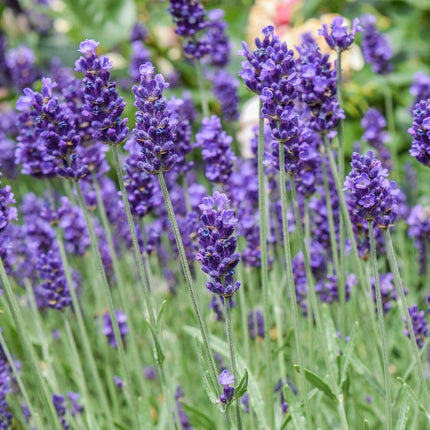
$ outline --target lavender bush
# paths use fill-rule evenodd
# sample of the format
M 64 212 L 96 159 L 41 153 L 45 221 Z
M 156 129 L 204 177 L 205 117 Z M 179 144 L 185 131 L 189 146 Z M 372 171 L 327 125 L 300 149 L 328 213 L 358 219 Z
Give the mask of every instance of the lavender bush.
M 31 5 L 11 2 L 0 8 L 3 18 L 20 16 L 30 35 L 17 38 L 12 27 L 0 30 L 0 429 L 286 429 L 427 428 L 430 420 L 429 341 L 429 256 L 430 76 L 409 63 L 405 74 L 404 49 L 380 12 L 370 15 L 357 5 L 350 20 L 340 15 L 323 16 L 316 26 L 296 27 L 297 39 L 291 38 L 290 18 L 278 4 L 277 17 L 263 17 L 252 40 L 231 16 L 243 6 L 220 7 L 214 2 L 175 0 L 146 7 L 142 1 L 112 2 L 111 9 L 98 1 L 79 12 L 72 0 L 63 1 L 71 29 L 58 17 L 55 4 L 45 0 Z M 56 54 L 44 51 L 44 41 L 57 40 L 63 49 Z M 263 15 L 257 4 L 246 9 L 250 17 Z M 350 67 L 349 56 L 354 56 L 360 70 Z M 117 35 L 109 29 L 125 21 Z

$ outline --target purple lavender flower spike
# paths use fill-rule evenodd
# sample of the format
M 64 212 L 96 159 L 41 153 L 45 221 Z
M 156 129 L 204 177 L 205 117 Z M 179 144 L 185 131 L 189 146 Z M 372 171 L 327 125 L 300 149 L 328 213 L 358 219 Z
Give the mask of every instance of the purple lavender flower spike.
M 408 133 L 414 137 L 411 148 L 409 152 L 411 156 L 416 158 L 419 162 L 425 166 L 430 167 L 430 99 L 422 100 L 415 105 L 415 109 L 413 111 L 413 120 L 412 127 L 408 129 Z
M 330 304 L 336 301 L 339 301 L 339 294 L 338 281 L 336 275 L 332 274 L 327 274 L 324 280 L 320 280 L 315 286 L 315 291 L 319 294 L 321 301 L 325 302 Z M 347 302 L 350 297 L 351 288 L 357 283 L 354 274 L 345 274 L 345 285 L 340 287 L 345 289 L 345 298 Z
M 206 12 L 199 0 L 187 1 L 189 0 L 170 0 L 170 6 L 168 10 L 177 26 L 174 33 L 186 38 L 183 48 L 186 55 L 191 58 L 199 59 L 209 53 L 210 47 L 206 41 L 201 38 L 199 41 L 196 34 L 207 28 L 209 23 L 206 19 Z
M 384 274 L 379 275 L 379 280 L 380 284 L 382 301 L 383 312 L 384 316 L 393 306 L 396 302 L 397 298 L 393 281 L 393 274 L 389 272 Z M 376 298 L 375 281 L 374 277 L 371 278 L 372 292 L 373 300 L 376 307 Z
M 140 22 L 136 22 L 133 27 L 130 37 L 130 41 L 133 42 L 138 41 L 142 41 L 148 37 L 148 32 L 145 26 Z
M 20 91 L 27 87 L 31 87 L 36 79 L 39 77 L 35 66 L 36 58 L 33 50 L 24 45 L 20 45 L 19 47 L 9 50 L 6 56 L 6 64 L 11 72 L 10 76 L 14 85 Z
M 180 386 L 178 386 L 175 393 L 176 407 L 178 412 L 178 416 L 180 420 L 181 429 L 184 430 L 192 430 L 193 428 L 190 423 L 187 415 L 184 411 L 183 407 L 180 401 L 180 399 L 184 396 L 184 392 Z
M 427 273 L 427 262 L 428 246 L 425 244 L 428 244 L 430 240 L 430 208 L 417 205 L 412 208 L 406 221 L 408 225 L 408 236 L 414 239 L 414 243 L 419 252 L 420 272 L 423 275 Z
M 219 396 L 219 400 L 222 404 L 226 404 L 230 403 L 233 398 L 234 394 L 234 384 L 235 377 L 234 375 L 230 375 L 227 369 L 224 369 L 219 375 L 219 384 L 224 386 L 223 393 Z
M 117 343 L 115 337 L 114 331 L 111 318 L 109 313 L 110 312 L 106 311 L 103 316 L 104 324 L 103 331 L 104 335 L 108 338 L 109 343 L 112 347 L 117 348 Z M 115 314 L 119 328 L 120 333 L 123 344 L 125 344 L 125 337 L 128 333 L 127 316 L 121 311 L 116 309 Z
M 0 358 L 0 429 L 5 430 L 9 429 L 12 423 L 13 416 L 10 409 L 6 399 L 7 395 L 12 392 L 12 382 L 10 366 L 6 359 Z M 1 344 L 0 347 L 1 350 Z
M 390 62 L 393 56 L 393 51 L 390 43 L 387 37 L 379 32 L 376 27 L 376 17 L 373 15 L 363 15 L 360 21 L 363 27 L 363 36 L 361 46 L 365 61 L 372 66 L 372 69 L 375 73 L 383 75 L 389 73 L 393 70 L 393 64 Z
M 430 96 L 430 76 L 429 76 L 423 72 L 419 71 L 414 74 L 412 83 L 409 90 L 410 94 L 414 96 L 414 101 L 410 108 L 410 112 L 413 113 L 414 108 L 416 104 L 423 100 L 427 100 Z
M 226 208 L 228 200 L 227 196 L 216 191 L 212 197 L 205 197 L 199 207 L 202 214 L 200 218 L 204 226 L 198 229 L 198 233 L 200 249 L 195 258 L 202 263 L 202 270 L 212 278 L 206 285 L 208 290 L 225 298 L 229 298 L 237 291 L 240 286 L 240 282 L 234 282 L 233 277 L 235 273 L 235 268 L 239 262 L 239 254 L 235 252 L 237 244 L 237 238 L 233 235 L 235 227 L 238 221 L 234 216 L 233 211 Z
M 141 40 L 137 40 L 132 42 L 131 47 L 130 59 L 129 74 L 135 83 L 140 80 L 140 74 L 139 69 L 140 65 L 145 63 L 149 60 L 150 56 L 149 52 Z
M 231 121 L 238 119 L 239 115 L 238 107 L 239 103 L 239 97 L 237 93 L 239 86 L 239 81 L 234 77 L 224 70 L 221 70 L 215 74 L 213 82 L 214 83 L 213 90 L 216 97 L 220 101 L 222 113 L 224 119 Z
M 217 183 L 226 184 L 231 176 L 233 165 L 233 161 L 236 157 L 231 149 L 232 138 L 225 133 L 222 129 L 221 120 L 214 115 L 209 118 L 203 118 L 202 122 L 202 126 L 200 130 L 196 135 L 196 141 L 198 146 L 202 147 L 202 156 L 206 163 L 206 177 L 211 181 Z
M 52 399 L 56 412 L 62 426 L 63 430 L 68 430 L 70 427 L 65 418 L 66 413 L 66 409 L 65 400 L 64 396 L 56 394 L 53 394 Z
M 382 167 L 381 162 L 374 157 L 373 153 L 370 150 L 366 155 L 362 156 L 357 153 L 352 153 L 351 171 L 345 182 L 345 189 L 351 193 L 351 197 L 354 204 L 353 214 L 360 216 L 364 221 L 373 221 L 374 225 L 382 229 L 388 229 L 393 225 L 397 215 L 397 195 L 399 191 L 395 182 L 387 180 L 388 171 Z
M 258 338 L 257 337 L 262 339 L 265 337 L 264 328 L 264 317 L 261 311 L 257 309 L 258 310 L 250 310 L 248 316 L 248 326 L 250 338 L 254 340 Z
M 408 309 L 410 315 L 415 339 L 419 348 L 421 348 L 424 346 L 426 337 L 428 337 L 429 333 L 429 326 L 425 318 L 425 313 L 423 310 L 419 310 L 418 306 L 416 304 L 409 308 Z M 411 337 L 411 335 L 408 329 L 405 329 L 404 332 L 406 336 Z M 406 318 L 404 317 L 404 321 L 406 325 Z
M 96 50 L 99 42 L 87 39 L 80 44 L 78 51 L 83 55 L 75 62 L 75 71 L 81 72 L 85 76 L 83 80 L 84 88 L 85 103 L 83 109 L 82 115 L 90 121 L 94 129 L 93 138 L 104 143 L 113 145 L 123 143 L 128 134 L 127 119 L 120 119 L 126 104 L 118 94 L 115 82 L 110 80 L 110 70 L 112 67 L 112 62 L 105 56 L 98 56 Z
M 168 108 L 166 100 L 163 96 L 163 91 L 168 85 L 161 74 L 158 74 L 153 77 L 154 71 L 154 66 L 148 62 L 140 66 L 141 79 L 140 86 L 134 86 L 133 91 L 135 95 L 135 106 L 139 109 L 136 113 L 136 126 L 134 130 L 135 141 L 141 148 L 141 161 L 140 165 L 143 170 L 150 174 L 156 174 L 168 171 L 172 168 L 178 156 L 174 152 L 176 118 Z
M 72 305 L 72 300 L 65 276 L 58 248 L 49 250 L 46 254 L 41 254 L 37 260 L 36 267 L 39 272 L 39 276 L 42 282 L 35 290 L 36 296 L 39 297 L 41 307 L 48 307 L 62 311 L 65 308 Z
M 210 64 L 217 67 L 224 67 L 230 62 L 230 54 L 231 46 L 228 37 L 225 32 L 227 27 L 227 24 L 224 19 L 225 12 L 221 9 L 214 9 L 208 12 L 208 21 L 207 30 L 202 38 L 202 42 L 207 43 L 209 51 Z
M 13 192 L 12 194 L 10 185 L 6 185 L 6 186 L 0 189 L 0 234 L 5 230 L 11 220 L 17 220 L 17 211 L 15 207 L 11 205 L 15 202 Z M 1 186 L 1 181 L 2 175 L 0 171 L 0 184 Z
M 79 402 L 80 394 L 76 392 L 68 392 L 67 395 L 70 401 L 71 405 L 70 413 L 73 417 L 74 416 L 81 413 L 83 411 L 83 407 Z
M 347 49 L 351 46 L 354 41 L 355 35 L 358 32 L 362 32 L 363 30 L 359 24 L 360 20 L 357 18 L 353 19 L 352 29 L 350 32 L 348 27 L 343 25 L 344 18 L 339 16 L 334 18 L 330 26 L 331 31 L 329 32 L 328 26 L 324 23 L 322 29 L 318 30 L 318 34 L 324 36 L 325 39 L 330 48 L 337 52 L 341 52 Z

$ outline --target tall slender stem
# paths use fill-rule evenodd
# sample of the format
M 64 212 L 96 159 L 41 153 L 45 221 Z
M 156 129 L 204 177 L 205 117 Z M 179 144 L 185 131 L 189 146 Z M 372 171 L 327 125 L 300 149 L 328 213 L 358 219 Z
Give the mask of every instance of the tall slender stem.
M 261 266 L 261 276 L 263 296 L 264 318 L 264 330 L 265 334 L 264 341 L 264 346 L 267 372 L 266 391 L 267 406 L 270 428 L 274 428 L 275 423 L 274 408 L 274 401 L 272 381 L 272 360 L 270 346 L 270 310 L 269 293 L 268 270 L 267 235 L 267 223 L 266 200 L 265 188 L 264 167 L 263 162 L 265 141 L 264 138 L 264 119 L 261 115 L 262 102 L 260 100 L 259 115 L 260 115 L 259 122 L 258 153 L 258 196 L 260 238 Z
M 201 64 L 200 62 L 197 58 L 195 61 L 196 71 L 199 87 L 201 99 L 202 108 L 202 112 L 204 117 L 209 117 L 209 107 L 207 98 L 207 94 L 204 85 L 203 74 Z
M 391 408 L 391 392 L 389 374 L 388 351 L 386 337 L 382 304 L 381 288 L 380 285 L 377 260 L 373 226 L 372 221 L 368 221 L 370 242 L 371 244 L 371 260 L 375 285 L 375 289 L 377 306 L 378 321 L 380 333 L 382 362 L 383 366 L 385 392 L 386 420 L 386 428 L 390 430 L 393 428 Z
M 97 270 L 101 279 L 102 288 L 107 304 L 112 325 L 117 348 L 118 349 L 121 365 L 127 384 L 125 384 L 125 392 L 127 401 L 133 410 L 133 416 L 136 426 L 138 426 L 138 422 L 137 409 L 134 404 L 131 393 L 132 380 L 131 379 L 126 360 L 124 347 L 114 307 L 113 300 L 100 253 L 92 221 L 89 216 L 82 193 L 81 187 L 78 185 L 76 188 L 80 206 L 84 215 L 88 231 L 90 236 L 91 244 L 96 263 Z
M 39 361 L 29 338 L 23 317 L 6 273 L 2 259 L 0 257 L 0 277 L 11 312 L 14 323 L 19 335 L 19 337 L 26 355 L 29 360 L 37 381 L 38 390 L 40 390 L 41 398 L 44 399 L 44 404 L 47 405 L 48 411 L 48 418 L 50 425 L 54 428 L 60 428 L 61 425 L 53 404 L 45 379 L 42 374 Z
M 210 347 L 208 333 L 206 325 L 202 316 L 193 282 L 184 247 L 171 200 L 163 174 L 159 172 L 158 176 L 168 214 L 172 227 L 175 239 L 186 284 L 188 288 L 190 295 L 194 312 L 195 312 L 201 333 L 203 342 L 210 365 L 211 378 L 214 387 L 217 387 L 217 372 L 213 354 Z
M 308 395 L 308 389 L 304 375 L 305 362 L 302 342 L 303 336 L 301 327 L 299 306 L 297 302 L 292 265 L 291 246 L 288 226 L 287 207 L 286 176 L 284 165 L 285 163 L 285 149 L 283 143 L 279 143 L 280 187 L 282 215 L 282 232 L 284 248 L 287 282 L 287 288 L 290 298 L 293 315 L 295 344 L 298 355 L 299 364 L 301 371 L 299 378 L 300 390 L 302 394 L 304 403 L 305 415 L 309 426 L 311 426 L 312 420 L 309 404 Z
M 337 127 L 338 135 L 337 134 L 339 145 L 339 175 L 342 179 L 345 175 L 344 162 L 344 152 L 343 129 L 343 121 L 344 120 L 340 119 Z M 343 110 L 342 84 L 342 73 L 341 58 L 342 54 L 339 50 L 337 53 L 337 60 L 336 64 L 337 70 L 337 92 L 336 94 L 340 109 Z
M 227 342 L 229 347 L 230 361 L 233 374 L 237 381 L 239 377 L 237 370 L 234 348 L 232 328 L 231 313 L 231 307 L 230 300 L 228 297 L 225 301 L 225 314 L 226 330 Z M 239 430 L 243 429 L 242 428 L 242 424 L 241 420 L 239 398 L 235 402 L 236 410 L 237 426 Z
M 387 247 L 387 252 L 390 265 L 397 294 L 400 297 L 402 306 L 402 316 L 406 321 L 409 333 L 414 333 L 410 314 L 409 313 L 407 302 L 399 269 L 394 249 L 390 231 L 385 229 L 384 234 Z M 426 403 L 428 402 L 429 392 L 427 378 L 424 377 L 425 374 L 420 352 L 414 336 L 410 336 L 410 343 L 417 362 L 420 373 L 417 379 L 423 383 L 425 390 L 425 397 Z

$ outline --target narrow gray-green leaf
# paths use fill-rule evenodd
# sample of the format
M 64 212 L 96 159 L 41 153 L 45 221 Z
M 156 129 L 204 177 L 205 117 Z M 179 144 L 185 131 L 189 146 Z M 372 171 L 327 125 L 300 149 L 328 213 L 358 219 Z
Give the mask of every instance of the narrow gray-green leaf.
M 384 390 L 376 379 L 367 367 L 363 364 L 361 360 L 356 357 L 356 356 L 353 355 L 350 357 L 350 361 L 356 372 L 361 376 L 363 376 L 366 381 L 376 390 L 377 390 L 380 395 L 382 396 L 386 395 Z
M 156 322 L 158 329 L 160 326 L 161 320 L 164 314 L 166 307 L 167 300 L 163 300 L 163 302 L 162 302 L 156 318 Z
M 333 392 L 330 387 L 321 377 L 307 369 L 304 369 L 304 373 L 307 380 L 315 387 L 326 394 L 329 397 L 337 403 L 338 403 L 338 401 L 336 396 Z
M 409 397 L 405 395 L 403 395 L 403 400 L 400 409 L 398 419 L 396 425 L 395 430 L 406 430 L 406 426 L 408 418 L 410 408 Z
M 366 430 L 371 430 L 370 426 L 367 419 L 365 419 L 363 425 L 363 429 Z
M 425 413 L 428 420 L 430 420 L 430 415 L 419 399 L 416 394 L 409 385 L 402 378 L 398 377 L 397 376 L 397 380 L 402 384 L 410 398 L 412 399 L 421 411 Z
M 305 419 L 303 415 L 302 405 L 301 405 L 292 391 L 290 386 L 286 383 L 283 388 L 283 392 L 286 400 L 288 404 L 289 415 L 294 425 L 294 429 L 301 430 L 306 430 Z M 284 428 L 288 424 L 288 420 L 285 420 L 281 427 Z
M 349 341 L 347 342 L 347 346 L 344 353 L 342 357 L 342 362 L 343 364 L 340 377 L 340 386 L 342 387 L 346 380 L 348 368 L 350 364 L 350 360 L 353 352 L 358 335 L 358 322 L 355 322 L 351 333 Z
M 234 393 L 234 395 L 237 400 L 239 399 L 246 393 L 248 385 L 248 372 L 246 368 L 244 370 L 244 374 L 239 383 L 235 388 Z
M 206 392 L 209 398 L 212 403 L 217 404 L 218 397 L 218 393 L 217 389 L 210 380 L 209 367 L 205 361 L 201 343 L 200 339 L 197 336 L 196 339 L 198 354 L 199 363 L 203 380 L 203 385 Z
M 154 329 L 151 325 L 150 322 L 145 319 L 144 320 L 148 326 L 152 334 L 152 337 L 154 342 L 155 358 L 157 362 L 162 367 L 165 357 L 160 344 L 156 333 Z

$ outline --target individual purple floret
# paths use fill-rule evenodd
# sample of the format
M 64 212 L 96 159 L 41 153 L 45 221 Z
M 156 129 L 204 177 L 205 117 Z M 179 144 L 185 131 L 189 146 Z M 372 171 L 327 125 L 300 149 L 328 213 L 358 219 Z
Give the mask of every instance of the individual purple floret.
M 379 279 L 381 292 L 382 303 L 383 311 L 384 315 L 391 309 L 397 300 L 397 296 L 395 291 L 395 287 L 393 281 L 393 274 L 389 272 L 384 274 L 379 275 Z M 372 292 L 373 300 L 376 306 L 376 301 L 375 278 L 373 277 L 371 278 Z
M 349 48 L 352 44 L 354 42 L 355 34 L 364 30 L 362 28 L 359 24 L 360 20 L 357 18 L 354 19 L 352 25 L 352 29 L 350 32 L 348 27 L 343 25 L 343 17 L 338 16 L 334 18 L 330 26 L 330 33 L 327 24 L 323 24 L 323 29 L 318 30 L 318 34 L 324 36 L 325 39 L 330 48 L 337 52 L 341 52 Z
M 112 62 L 105 56 L 98 56 L 96 51 L 99 43 L 91 39 L 87 39 L 80 43 L 79 50 L 82 55 L 75 63 L 75 70 L 84 74 L 83 82 L 84 86 L 85 103 L 83 107 L 82 116 L 91 122 L 94 129 L 93 138 L 107 144 L 118 144 L 123 143 L 128 134 L 127 119 L 120 119 L 126 104 L 118 94 L 115 82 L 110 80 L 110 70 L 112 67 Z
M 397 195 L 399 191 L 395 182 L 387 180 L 388 171 L 382 167 L 381 162 L 373 156 L 372 151 L 368 151 L 366 155 L 362 156 L 357 153 L 353 153 L 351 165 L 352 169 L 345 182 L 345 189 L 351 193 L 351 198 L 354 205 L 353 210 L 353 214 L 360 216 L 364 221 L 373 221 L 373 225 L 385 230 L 389 228 L 393 225 L 397 215 Z
M 217 183 L 226 184 L 231 176 L 234 161 L 236 157 L 231 149 L 232 137 L 228 136 L 222 128 L 220 118 L 214 115 L 209 118 L 203 118 L 201 129 L 196 135 L 196 144 L 202 148 L 202 155 L 205 162 L 206 176 L 210 181 Z
M 429 326 L 425 318 L 425 313 L 422 309 L 421 312 L 416 304 L 409 308 L 408 309 L 410 315 L 415 339 L 419 348 L 423 347 L 425 343 L 425 339 L 429 334 Z M 408 329 L 405 329 L 404 332 L 410 338 L 410 333 Z M 403 317 L 404 322 L 406 323 L 406 317 Z
M 202 42 L 206 43 L 209 48 L 209 61 L 211 65 L 218 67 L 224 67 L 230 62 L 230 52 L 231 48 L 228 36 L 226 34 L 227 24 L 224 19 L 225 12 L 221 9 L 214 9 L 208 12 L 208 23 L 206 32 L 202 38 Z
M 223 385 L 223 392 L 219 397 L 219 401 L 224 404 L 226 404 L 230 403 L 233 398 L 234 394 L 234 386 L 235 377 L 234 375 L 230 375 L 227 369 L 224 369 L 219 375 L 219 377 L 218 377 L 220 385 Z
M 330 304 L 335 302 L 339 302 L 339 298 L 340 296 L 338 286 L 338 281 L 336 275 L 332 274 L 327 274 L 325 278 L 319 281 L 315 286 L 315 291 L 319 294 L 321 301 L 325 302 Z M 345 289 L 345 300 L 349 301 L 351 289 L 357 282 L 354 274 L 345 274 L 345 285 L 340 287 Z
M 379 32 L 376 27 L 376 16 L 368 14 L 361 17 L 360 21 L 363 27 L 363 36 L 361 46 L 365 61 L 372 66 L 372 70 L 376 73 L 381 75 L 389 73 L 393 70 L 393 66 L 391 62 L 393 55 L 393 51 L 390 43 L 387 37 Z
M 114 382 L 117 387 L 122 390 L 124 386 L 124 382 L 120 377 L 116 375 L 116 376 L 113 377 Z
M 257 309 L 258 310 L 250 310 L 248 314 L 248 326 L 250 338 L 254 340 L 258 337 L 262 339 L 265 337 L 264 328 L 264 319 L 263 315 L 261 311 Z
M 24 88 L 32 86 L 34 82 L 38 77 L 38 73 L 35 67 L 36 58 L 33 50 L 24 45 L 21 45 L 14 49 L 10 49 L 6 55 L 6 64 L 10 71 L 10 75 L 12 82 L 19 91 L 22 91 Z
M 413 113 L 414 108 L 416 104 L 423 100 L 427 100 L 430 96 L 430 76 L 424 73 L 419 71 L 414 74 L 412 83 L 409 90 L 410 94 L 414 96 L 414 100 L 410 108 L 411 113 Z
M 415 205 L 411 210 L 407 219 L 407 223 L 409 227 L 408 232 L 408 236 L 414 238 L 414 245 L 419 249 L 420 273 L 423 274 L 427 273 L 427 264 L 428 244 L 430 240 L 430 208 L 419 205 Z
M 192 430 L 193 428 L 190 423 L 187 415 L 184 411 L 184 410 L 180 401 L 180 399 L 184 397 L 184 392 L 180 386 L 178 386 L 176 390 L 175 396 L 176 406 L 181 427 L 182 430 Z
M 13 192 L 12 194 L 10 185 L 6 185 L 6 186 L 0 189 L 0 234 L 5 230 L 11 220 L 17 220 L 17 211 L 15 207 L 11 205 L 15 202 Z M 2 174 L 0 171 L 0 186 L 1 184 Z
M 149 174 L 157 174 L 170 170 L 178 157 L 174 152 L 175 141 L 176 137 L 175 132 L 176 123 L 175 118 L 172 113 L 168 108 L 166 100 L 163 96 L 163 91 L 168 85 L 161 74 L 158 74 L 153 77 L 154 71 L 154 66 L 148 62 L 140 66 L 141 79 L 139 87 L 134 86 L 133 91 L 135 95 L 135 106 L 139 109 L 136 113 L 136 127 L 134 130 L 134 134 L 136 142 L 141 148 L 141 168 Z
M 0 429 L 5 430 L 9 429 L 12 423 L 12 418 L 13 416 L 9 407 L 9 405 L 6 399 L 7 395 L 12 391 L 11 383 L 12 385 L 11 373 L 10 366 L 6 359 L 0 358 Z
M 36 294 L 42 302 L 40 307 L 48 307 L 62 311 L 67 307 L 72 305 L 72 301 L 69 289 L 67 283 L 58 249 L 51 249 L 45 254 L 41 254 L 38 259 L 36 265 L 42 283 L 35 290 Z
M 249 397 L 248 393 L 246 393 L 242 396 L 241 400 L 242 406 L 243 404 L 244 412 L 248 414 L 250 412 L 249 403 Z
M 213 81 L 213 92 L 221 105 L 222 115 L 225 120 L 232 121 L 238 119 L 239 115 L 238 107 L 239 103 L 239 98 L 238 94 L 239 82 L 235 77 L 231 75 L 226 71 L 221 70 L 215 74 Z
M 202 39 L 198 40 L 198 33 L 207 28 L 209 23 L 206 19 L 206 12 L 203 5 L 197 0 L 190 1 L 188 0 L 170 0 L 170 6 L 168 10 L 177 26 L 174 32 L 186 39 L 183 48 L 185 53 L 188 57 L 198 59 L 209 53 L 210 47 L 206 41 Z
M 411 148 L 409 152 L 411 156 L 416 158 L 421 163 L 425 166 L 430 167 L 430 104 L 428 100 L 422 100 L 416 104 L 413 113 L 413 120 L 412 127 L 408 129 L 408 133 L 413 136 L 413 140 Z
M 2 170 L 6 177 L 12 179 L 16 178 L 17 169 L 15 157 L 16 138 L 18 134 L 17 122 L 18 118 L 17 112 L 12 107 L 4 110 L 0 109 L 0 162 Z
M 103 329 L 103 333 L 108 339 L 109 343 L 112 347 L 117 348 L 117 343 L 115 337 L 114 330 L 111 319 L 109 311 L 106 311 L 103 316 L 104 325 Z M 125 345 L 125 337 L 128 333 L 127 317 L 124 313 L 117 309 L 116 308 L 115 313 L 116 318 L 119 328 L 119 330 L 123 344 Z
M 204 226 L 198 229 L 198 233 L 200 249 L 195 258 L 202 263 L 202 270 L 212 278 L 206 285 L 210 291 L 225 298 L 229 298 L 237 291 L 240 286 L 240 281 L 234 282 L 233 277 L 235 273 L 235 268 L 239 262 L 239 254 L 235 252 L 237 244 L 237 238 L 233 235 L 235 227 L 238 221 L 234 216 L 233 211 L 226 208 L 228 200 L 226 195 L 215 191 L 213 197 L 204 197 L 202 203 L 199 207 L 202 214 L 200 218 Z
M 145 366 L 143 370 L 143 374 L 145 379 L 150 380 L 156 380 L 157 378 L 157 371 L 155 367 L 153 366 Z
M 68 392 L 67 395 L 70 401 L 71 406 L 70 410 L 70 414 L 73 416 L 79 414 L 83 411 L 83 407 L 79 402 L 80 394 L 76 392 Z
M 52 399 L 56 412 L 62 426 L 63 430 L 68 430 L 70 427 L 65 418 L 66 412 L 66 407 L 65 400 L 64 396 L 56 394 L 53 394 Z

